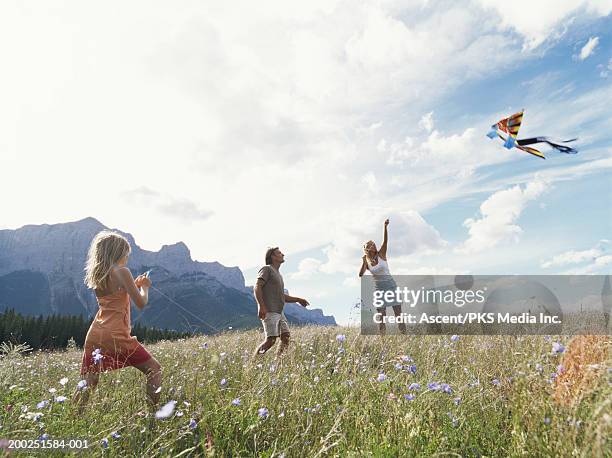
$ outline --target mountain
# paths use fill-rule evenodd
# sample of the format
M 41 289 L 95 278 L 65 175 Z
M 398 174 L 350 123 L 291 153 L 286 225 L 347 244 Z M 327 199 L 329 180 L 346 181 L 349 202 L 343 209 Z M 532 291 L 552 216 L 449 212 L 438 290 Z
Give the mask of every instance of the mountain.
M 97 307 L 95 296 L 83 283 L 85 261 L 91 240 L 100 231 L 108 228 L 94 218 L 89 217 L 79 221 L 59 224 L 27 225 L 15 230 L 0 230 L 0 311 L 10 308 L 24 314 L 81 314 L 87 316 L 95 314 Z M 145 250 L 139 247 L 131 234 L 113 229 L 127 238 L 132 248 L 128 266 L 134 274 L 153 268 L 151 278 L 154 284 L 147 307 L 141 313 L 132 307 L 132 321 L 152 326 L 211 333 L 228 327 L 241 328 L 255 327 L 260 325 L 256 315 L 256 306 L 251 289 L 245 286 L 244 276 L 238 267 L 227 267 L 217 262 L 202 262 L 193 260 L 187 246 L 182 242 L 162 246 L 158 252 Z M 287 304 L 286 313 L 290 323 L 336 325 L 333 317 L 323 315 L 322 310 L 306 310 L 296 304 Z

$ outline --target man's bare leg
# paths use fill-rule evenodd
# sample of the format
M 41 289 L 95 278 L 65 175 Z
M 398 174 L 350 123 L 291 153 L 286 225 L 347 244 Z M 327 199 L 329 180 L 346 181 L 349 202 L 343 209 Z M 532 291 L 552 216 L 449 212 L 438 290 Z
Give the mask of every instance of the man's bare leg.
M 276 339 L 276 336 L 268 336 L 265 341 L 259 345 L 259 346 L 256 350 L 254 356 L 265 354 L 275 343 Z
M 290 340 L 290 333 L 286 332 L 285 333 L 281 333 L 281 342 L 279 347 L 277 351 L 277 356 L 279 356 L 288 348 Z

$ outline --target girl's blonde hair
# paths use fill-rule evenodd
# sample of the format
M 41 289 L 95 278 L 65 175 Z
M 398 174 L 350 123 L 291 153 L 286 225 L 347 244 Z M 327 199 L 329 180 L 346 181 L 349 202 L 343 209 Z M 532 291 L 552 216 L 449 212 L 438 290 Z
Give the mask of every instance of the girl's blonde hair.
M 88 288 L 104 290 L 107 288 L 111 270 L 114 264 L 115 264 L 124 257 L 130 254 L 131 250 L 129 243 L 125 237 L 113 231 L 103 230 L 96 235 L 92 241 L 89 250 L 85 270 L 86 273 L 84 281 Z
M 363 246 L 363 251 L 367 258 L 371 260 L 372 260 L 369 254 L 368 248 L 371 244 L 375 244 L 375 242 L 371 240 L 368 240 Z

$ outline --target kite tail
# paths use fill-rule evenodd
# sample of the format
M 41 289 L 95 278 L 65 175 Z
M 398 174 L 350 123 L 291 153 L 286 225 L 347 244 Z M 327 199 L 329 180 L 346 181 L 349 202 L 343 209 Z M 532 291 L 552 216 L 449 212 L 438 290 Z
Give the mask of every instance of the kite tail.
M 579 151 L 572 147 L 566 145 L 562 145 L 558 143 L 552 141 L 547 137 L 536 137 L 532 138 L 517 140 L 518 145 L 524 146 L 539 143 L 546 143 L 554 149 L 562 153 L 569 154 L 575 154 Z M 577 140 L 577 138 L 561 141 L 561 143 L 568 143 Z

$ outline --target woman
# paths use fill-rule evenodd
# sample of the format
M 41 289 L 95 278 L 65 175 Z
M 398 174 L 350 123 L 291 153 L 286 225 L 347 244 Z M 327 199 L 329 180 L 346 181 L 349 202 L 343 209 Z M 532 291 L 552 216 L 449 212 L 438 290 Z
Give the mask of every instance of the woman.
M 363 247 L 364 253 L 362 260 L 362 265 L 359 274 L 361 278 L 368 269 L 374 278 L 374 285 L 377 291 L 395 291 L 397 286 L 389 270 L 387 259 L 388 229 L 389 219 L 384 221 L 384 232 L 383 241 L 380 250 L 377 250 L 376 245 L 372 240 L 365 243 Z M 392 306 L 394 313 L 396 317 L 401 315 L 401 303 L 392 304 L 376 309 L 383 317 L 386 316 L 386 307 Z M 380 322 L 379 329 L 382 336 L 386 333 L 386 327 L 384 322 Z M 398 323 L 399 329 L 403 335 L 407 332 L 405 323 Z
M 138 341 L 135 337 L 131 336 L 130 307 L 130 298 L 140 310 L 148 303 L 148 291 L 152 281 L 145 275 L 141 275 L 134 279 L 130 271 L 126 266 L 131 249 L 127 239 L 120 234 L 110 231 L 102 231 L 96 235 L 91 244 L 87 258 L 85 282 L 88 287 L 94 290 L 99 308 L 86 336 L 80 374 L 85 377 L 86 385 L 80 386 L 73 396 L 81 408 L 88 402 L 89 393 L 97 387 L 100 372 L 133 366 L 140 370 L 147 378 L 146 394 L 152 407 L 156 407 L 159 401 L 161 380 L 161 366 Z

